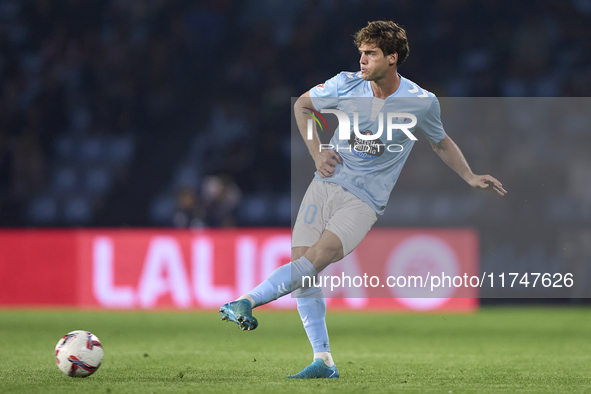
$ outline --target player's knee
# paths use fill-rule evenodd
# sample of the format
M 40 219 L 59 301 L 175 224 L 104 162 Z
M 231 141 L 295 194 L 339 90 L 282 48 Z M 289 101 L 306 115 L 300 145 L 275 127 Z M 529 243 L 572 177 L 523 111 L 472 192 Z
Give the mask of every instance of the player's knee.
M 309 248 L 310 247 L 293 247 L 292 250 L 291 261 L 292 261 L 296 260 L 305 255 Z
M 342 249 L 336 247 L 328 246 L 324 246 L 320 247 L 315 245 L 310 248 L 306 253 L 306 256 L 314 266 L 318 269 L 324 269 L 328 265 L 333 262 L 340 260 L 342 257 Z

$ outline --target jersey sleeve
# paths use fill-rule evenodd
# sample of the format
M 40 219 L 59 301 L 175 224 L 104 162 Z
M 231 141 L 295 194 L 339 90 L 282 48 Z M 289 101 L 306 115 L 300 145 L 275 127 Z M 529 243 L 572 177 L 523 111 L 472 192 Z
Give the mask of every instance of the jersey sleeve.
M 427 111 L 418 124 L 417 127 L 425 136 L 429 140 L 434 143 L 440 142 L 445 136 L 445 131 L 441 119 L 441 112 L 439 100 L 435 97 L 430 98 L 431 103 Z
M 312 102 L 316 110 L 328 108 L 334 108 L 338 105 L 339 87 L 338 79 L 340 74 L 335 76 L 323 83 L 315 86 L 309 92 Z

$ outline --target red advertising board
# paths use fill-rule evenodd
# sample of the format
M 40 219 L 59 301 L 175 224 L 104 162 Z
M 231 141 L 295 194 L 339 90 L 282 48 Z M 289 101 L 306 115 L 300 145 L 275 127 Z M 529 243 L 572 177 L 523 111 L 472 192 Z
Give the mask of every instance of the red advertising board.
M 271 229 L 201 230 L 30 230 L 0 231 L 0 306 L 65 306 L 91 308 L 126 309 L 138 308 L 213 309 L 246 293 L 263 280 L 276 268 L 291 261 L 290 229 Z M 347 275 L 374 277 L 383 284 L 376 286 L 365 284 L 356 287 L 325 289 L 328 305 L 339 308 L 366 310 L 428 310 L 469 311 L 477 308 L 477 289 L 463 286 L 434 293 L 437 297 L 418 296 L 400 282 L 383 285 L 388 277 L 399 278 L 445 271 L 448 275 L 478 275 L 478 239 L 475 231 L 462 229 L 377 229 L 372 230 L 355 251 L 323 272 L 326 277 L 341 278 Z M 295 299 L 287 296 L 265 307 L 272 308 L 295 308 Z

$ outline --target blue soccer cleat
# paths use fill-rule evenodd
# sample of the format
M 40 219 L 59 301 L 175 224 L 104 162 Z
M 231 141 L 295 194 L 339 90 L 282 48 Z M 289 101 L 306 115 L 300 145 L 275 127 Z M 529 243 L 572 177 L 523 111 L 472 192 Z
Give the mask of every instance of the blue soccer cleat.
M 223 320 L 230 321 L 237 323 L 241 330 L 253 330 L 257 328 L 258 322 L 256 318 L 252 316 L 252 305 L 250 301 L 246 299 L 239 300 L 228 303 L 222 306 L 219 310 Z
M 319 358 L 316 358 L 311 365 L 308 366 L 298 373 L 294 375 L 287 376 L 287 378 L 302 379 L 327 378 L 339 378 L 339 374 L 335 364 L 331 367 L 329 367 L 325 364 L 323 360 Z

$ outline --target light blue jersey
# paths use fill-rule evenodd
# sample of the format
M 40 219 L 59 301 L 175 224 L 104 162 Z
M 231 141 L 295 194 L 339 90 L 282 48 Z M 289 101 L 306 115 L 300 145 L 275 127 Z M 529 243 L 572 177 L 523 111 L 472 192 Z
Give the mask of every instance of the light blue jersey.
M 337 150 L 344 163 L 337 165 L 334 174 L 328 178 L 321 178 L 317 171 L 314 179 L 339 184 L 368 204 L 380 215 L 384 212 L 391 192 L 396 183 L 405 162 L 415 142 L 404 131 L 397 129 L 390 131 L 391 139 L 387 136 L 388 113 L 402 113 L 411 114 L 416 117 L 416 125 L 408 129 L 408 134 L 413 135 L 419 129 L 431 142 L 438 143 L 446 136 L 440 117 L 440 105 L 435 95 L 421 88 L 411 81 L 403 77 L 397 91 L 386 99 L 375 98 L 369 81 L 362 80 L 360 73 L 342 72 L 334 77 L 310 90 L 310 96 L 316 111 L 332 108 L 345 112 L 349 118 L 351 130 L 346 131 L 350 138 L 339 140 L 339 130 L 335 131 L 329 145 L 322 148 Z M 353 133 L 356 111 L 358 130 L 364 136 L 379 134 L 381 123 L 382 132 L 379 138 L 370 141 L 360 139 Z M 390 123 L 408 124 L 413 121 L 411 117 L 400 116 L 390 118 Z M 324 118 L 334 115 L 324 114 Z

